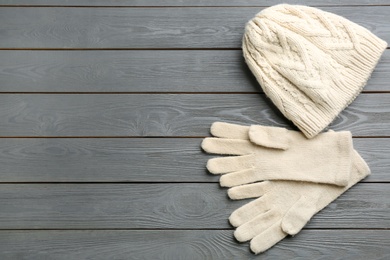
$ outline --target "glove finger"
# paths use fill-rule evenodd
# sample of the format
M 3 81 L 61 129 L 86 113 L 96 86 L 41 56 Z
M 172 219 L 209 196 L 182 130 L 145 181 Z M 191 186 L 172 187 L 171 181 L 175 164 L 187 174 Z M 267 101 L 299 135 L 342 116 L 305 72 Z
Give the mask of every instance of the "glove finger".
M 249 128 L 248 126 L 244 126 L 240 125 L 221 122 L 217 122 L 213 123 L 210 130 L 211 134 L 215 136 L 216 137 L 224 138 L 237 139 L 248 140 L 249 138 L 248 134 Z
M 223 187 L 232 187 L 240 185 L 248 184 L 261 181 L 302 181 L 315 183 L 336 184 L 344 183 L 344 180 L 340 178 L 340 181 L 334 181 L 327 176 L 317 176 L 306 174 L 292 174 L 285 169 L 287 163 L 283 165 L 276 161 L 270 159 L 266 159 L 263 163 L 257 163 L 257 167 L 253 168 L 249 166 L 245 169 L 227 173 L 220 178 L 220 185 Z M 266 158 L 268 156 L 263 156 Z
M 320 198 L 320 193 L 315 196 L 310 198 L 303 196 L 301 196 L 299 200 L 287 211 L 283 218 L 281 228 L 282 226 L 283 231 L 291 235 L 297 234 L 307 223 L 313 216 L 317 211 L 317 206 L 316 208 L 317 203 Z
M 246 155 L 242 156 L 235 156 L 229 157 L 215 158 L 208 160 L 206 168 L 212 173 L 215 174 L 220 174 L 237 171 L 244 169 L 246 169 L 252 167 L 254 159 L 254 155 Z
M 255 183 L 251 184 L 234 187 L 229 189 L 228 191 L 228 195 L 230 199 L 237 200 L 241 199 L 254 198 L 262 196 L 272 189 L 272 185 L 270 181 L 265 181 L 263 182 Z
M 278 216 L 275 211 L 271 210 L 270 210 L 262 214 L 258 215 L 258 216 L 250 221 L 245 223 L 237 228 L 235 232 L 234 233 L 235 238 L 240 242 L 244 242 L 249 240 L 268 229 L 270 227 L 276 222 L 280 222 L 280 219 L 278 219 Z
M 277 127 L 273 127 L 257 125 L 251 126 L 248 134 L 250 141 L 258 145 L 270 148 L 285 150 L 289 149 L 290 143 L 289 132 L 294 132 L 288 130 L 285 128 Z
M 230 224 L 235 227 L 241 226 L 245 223 L 250 221 L 255 218 L 260 214 L 264 213 L 270 210 L 270 201 L 272 202 L 273 201 L 268 194 L 266 194 L 261 197 L 246 204 L 236 210 L 230 215 L 229 220 Z
M 231 155 L 243 155 L 248 154 L 252 152 L 254 148 L 254 146 L 250 141 L 234 139 L 209 138 L 205 138 L 202 143 L 202 147 L 206 152 L 214 154 Z
M 226 174 L 220 177 L 220 185 L 223 187 L 232 187 L 240 185 L 252 183 L 258 181 L 262 181 L 264 180 L 258 170 L 254 168 L 249 168 L 251 169 L 247 169 L 239 171 Z
M 256 254 L 258 254 L 265 251 L 270 248 L 283 239 L 287 236 L 287 234 L 283 232 L 283 231 L 280 226 L 280 222 L 277 222 L 263 232 L 259 234 L 252 239 L 250 243 L 250 247 L 252 251 Z

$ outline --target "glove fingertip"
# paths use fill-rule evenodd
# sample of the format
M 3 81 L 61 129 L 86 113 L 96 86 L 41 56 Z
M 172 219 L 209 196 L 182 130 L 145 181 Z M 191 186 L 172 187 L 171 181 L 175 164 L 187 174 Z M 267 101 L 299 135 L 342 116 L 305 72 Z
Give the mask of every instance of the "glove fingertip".
M 212 123 L 212 124 L 210 128 L 210 133 L 215 136 L 218 136 L 219 131 L 223 126 L 226 123 L 220 122 L 216 122 Z
M 291 222 L 285 221 L 283 221 L 281 226 L 283 231 L 288 234 L 291 235 L 297 235 L 295 234 L 299 233 L 300 229 L 296 226 L 294 226 Z
M 239 220 L 236 216 L 235 216 L 234 211 L 231 216 L 230 216 L 228 220 L 229 220 L 229 222 L 233 227 L 237 227 L 241 225 L 242 224 Z
M 210 161 L 209 159 L 206 165 L 207 170 L 212 174 L 219 174 L 217 167 L 214 162 L 214 160 L 213 162 L 210 158 Z
M 258 254 L 259 254 L 267 250 L 268 249 L 265 249 L 254 243 L 250 243 L 250 249 L 253 253 L 257 255 Z
M 239 193 L 237 193 L 236 188 L 238 187 L 235 187 L 231 188 L 227 191 L 228 195 L 229 198 L 233 200 L 237 200 L 240 199 Z
M 238 184 L 232 183 L 235 182 L 231 180 L 228 175 L 224 175 L 220 177 L 220 186 L 223 187 L 232 187 Z
M 234 233 L 234 236 L 236 240 L 240 242 L 244 242 L 248 241 L 248 238 L 244 235 L 246 234 L 244 234 L 238 230 L 237 229 Z
M 201 146 L 202 149 L 206 152 L 211 153 L 211 149 L 209 149 L 213 146 L 212 141 L 213 138 L 207 137 L 209 138 L 206 138 L 202 141 Z

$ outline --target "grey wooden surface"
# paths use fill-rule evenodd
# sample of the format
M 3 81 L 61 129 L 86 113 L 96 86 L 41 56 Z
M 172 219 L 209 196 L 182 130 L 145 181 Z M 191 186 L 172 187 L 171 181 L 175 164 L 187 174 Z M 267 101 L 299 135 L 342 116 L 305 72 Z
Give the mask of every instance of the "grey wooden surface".
M 23 7 L 0 8 L 0 18 L 7 23 L 2 26 L 2 34 L 7 37 L 0 37 L 0 48 L 39 48 L 69 49 L 74 48 L 133 48 L 137 49 L 158 48 L 240 48 L 245 23 L 263 8 L 256 7 L 208 7 L 150 8 L 100 8 L 54 7 L 50 8 L 44 7 L 27 8 Z M 343 16 L 366 27 L 385 40 L 390 42 L 390 6 L 353 6 L 325 7 L 323 9 Z
M 188 229 L 232 229 L 227 220 L 230 212 L 249 201 L 227 201 L 226 189 L 218 187 L 217 183 L 184 183 L 90 184 L 76 184 L 2 184 L 0 192 L 0 229 L 122 229 Z M 390 226 L 390 202 L 386 196 L 390 191 L 389 185 L 385 183 L 359 183 L 319 213 L 309 223 L 305 228 L 324 228 L 328 229 L 337 228 L 341 229 L 350 228 L 381 228 Z
M 56 182 L 60 183 L 75 182 L 95 183 L 108 182 L 159 183 L 194 182 L 217 183 L 219 176 L 208 174 L 205 168 L 206 161 L 214 155 L 205 155 L 199 148 L 202 138 L 73 138 L 2 138 L 0 142 L 0 181 L 9 183 L 26 182 Z M 373 173 L 362 182 L 390 182 L 390 165 L 387 160 L 390 152 L 390 138 L 354 138 L 354 146 L 365 159 L 369 161 Z
M 246 66 L 241 50 L 170 50 L 157 50 L 97 51 L 18 51 L 0 50 L 0 75 L 1 79 L 0 92 L 111 92 L 136 93 L 199 92 L 241 92 L 250 93 L 262 91 L 254 77 Z M 390 91 L 390 73 L 390 50 L 386 50 L 364 91 L 371 92 Z
M 147 136 L 152 137 L 197 137 L 209 135 L 209 126 L 216 121 L 223 121 L 241 124 L 259 124 L 290 127 L 290 123 L 274 107 L 264 94 L 217 94 L 65 94 L 6 94 L 0 95 L 0 136 L 7 137 L 46 137 L 81 136 L 108 137 L 112 136 L 133 137 Z M 329 127 L 335 130 L 351 130 L 354 136 L 390 136 L 390 100 L 386 94 L 361 94 Z
M 15 5 L 16 6 L 40 6 L 38 5 L 47 6 L 117 6 L 121 7 L 130 6 L 159 6 L 163 7 L 184 6 L 259 6 L 267 6 L 279 4 L 281 3 L 281 1 L 275 0 L 214 0 L 159 0 L 49 0 L 0 0 L 0 5 L 9 6 Z M 345 5 L 349 6 L 358 5 L 389 5 L 388 0 L 358 0 L 350 1 L 328 0 L 288 0 L 283 3 L 298 4 L 303 4 L 315 6 L 331 6 L 338 5 L 342 6 Z
M 245 124 L 261 124 L 294 128 L 267 99 L 246 66 L 241 54 L 240 43 L 245 22 L 264 7 L 278 3 L 274 0 L 211 0 L 149 0 L 145 1 L 111 0 L 30 0 L 0 0 L 0 259 L 170 259 L 390 259 L 390 159 L 390 50 L 386 51 L 363 92 L 331 125 L 332 130 L 352 130 L 355 146 L 370 166 L 372 174 L 316 215 L 299 235 L 286 239 L 262 255 L 255 256 L 249 252 L 247 243 L 239 244 L 232 238 L 233 228 L 226 222 L 230 212 L 247 201 L 229 201 L 225 189 L 218 186 L 218 177 L 208 173 L 205 168 L 206 161 L 213 157 L 200 151 L 200 143 L 214 120 Z M 366 27 L 385 40 L 390 41 L 390 2 L 386 0 L 333 1 L 329 0 L 294 1 L 288 3 L 310 4 L 344 16 Z
M 261 255 L 254 256 L 248 252 L 248 248 L 243 246 L 232 239 L 233 230 L 119 230 L 103 231 L 99 230 L 89 231 L 72 230 L 28 231 L 0 231 L 0 248 L 3 260 L 14 260 L 17 254 L 17 259 L 30 260 L 55 259 L 65 260 L 72 259 L 92 259 L 96 260 L 119 259 L 187 259 L 192 260 L 205 259 L 209 260 L 218 259 L 326 259 L 353 260 L 382 259 L 390 258 L 388 247 L 390 230 L 345 230 L 341 232 L 337 230 L 302 230 L 302 231 L 293 238 L 289 237 L 285 239 L 270 250 Z

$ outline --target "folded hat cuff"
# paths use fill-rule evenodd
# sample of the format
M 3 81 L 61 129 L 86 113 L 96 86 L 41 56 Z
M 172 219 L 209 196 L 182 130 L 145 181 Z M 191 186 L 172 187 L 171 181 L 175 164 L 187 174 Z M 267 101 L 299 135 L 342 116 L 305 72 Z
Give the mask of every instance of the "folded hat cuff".
M 329 90 L 330 99 L 333 102 L 331 104 L 325 103 L 318 103 L 307 106 L 303 106 L 294 99 L 285 96 L 283 99 L 284 106 L 281 110 L 286 117 L 290 120 L 303 132 L 306 137 L 311 138 L 315 136 L 328 126 L 349 104 L 353 102 L 363 89 L 380 59 L 380 58 L 387 46 L 386 42 L 375 36 L 374 36 L 361 43 L 361 47 L 358 54 L 361 59 L 366 65 L 358 70 L 353 68 L 347 71 L 348 75 L 343 75 L 343 82 L 339 82 L 333 87 L 341 86 L 330 91 Z M 264 88 L 264 90 L 271 99 L 274 94 L 268 93 L 270 89 Z

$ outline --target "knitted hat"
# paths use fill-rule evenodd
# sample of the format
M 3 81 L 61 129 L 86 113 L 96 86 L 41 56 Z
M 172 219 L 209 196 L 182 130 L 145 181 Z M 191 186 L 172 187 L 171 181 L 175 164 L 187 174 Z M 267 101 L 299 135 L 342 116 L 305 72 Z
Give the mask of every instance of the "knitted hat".
M 347 106 L 351 103 L 362 90 L 386 47 L 387 43 L 376 36 L 366 29 L 340 16 L 314 8 L 304 6 L 281 4 L 264 9 L 246 24 L 242 47 L 245 59 L 249 67 L 261 85 L 266 94 L 284 115 L 289 119 L 309 138 L 314 137 L 333 121 L 336 116 Z

